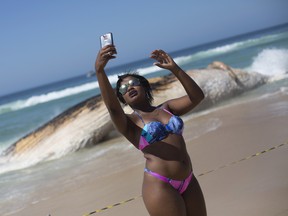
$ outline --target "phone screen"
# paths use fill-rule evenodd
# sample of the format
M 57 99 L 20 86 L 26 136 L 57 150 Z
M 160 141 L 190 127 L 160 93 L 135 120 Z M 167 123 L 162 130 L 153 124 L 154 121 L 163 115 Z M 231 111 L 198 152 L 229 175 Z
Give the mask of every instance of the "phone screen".
M 101 46 L 102 48 L 107 45 L 113 44 L 113 37 L 112 33 L 107 33 L 105 34 L 100 37 Z

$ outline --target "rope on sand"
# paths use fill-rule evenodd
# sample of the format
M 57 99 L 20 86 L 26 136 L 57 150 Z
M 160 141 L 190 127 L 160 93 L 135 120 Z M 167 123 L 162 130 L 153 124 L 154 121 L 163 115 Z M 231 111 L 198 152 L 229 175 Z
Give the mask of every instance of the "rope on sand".
M 212 172 L 214 172 L 220 169 L 225 168 L 230 166 L 244 161 L 255 157 L 279 148 L 283 146 L 288 144 L 288 139 L 286 142 L 276 146 L 270 148 L 254 154 L 250 156 L 246 157 L 236 161 L 234 161 L 225 165 L 219 167 L 209 171 L 199 174 L 198 177 L 200 177 Z M 137 199 L 143 196 L 141 195 L 134 197 L 124 201 L 122 201 L 112 205 L 109 205 L 105 207 L 94 211 L 83 215 L 83 216 L 87 216 L 107 210 L 117 206 L 122 205 Z
M 241 159 L 236 161 L 234 161 L 225 165 L 219 167 L 209 171 L 199 174 L 198 177 L 200 177 L 209 173 L 214 172 L 220 169 L 236 164 L 241 162 L 252 158 L 263 154 L 271 151 L 281 147 L 288 144 L 288 141 L 285 141 L 287 142 L 281 144 L 277 146 L 272 147 L 266 150 L 259 152 L 247 157 Z
M 128 199 L 129 200 L 122 201 L 112 205 L 109 205 L 105 207 L 98 210 L 96 210 L 87 214 L 82 215 L 84 216 L 88 216 L 96 213 L 101 212 L 105 210 L 110 209 L 117 206 L 122 205 L 129 202 L 137 199 L 143 196 L 141 195 L 139 195 L 139 196 Z

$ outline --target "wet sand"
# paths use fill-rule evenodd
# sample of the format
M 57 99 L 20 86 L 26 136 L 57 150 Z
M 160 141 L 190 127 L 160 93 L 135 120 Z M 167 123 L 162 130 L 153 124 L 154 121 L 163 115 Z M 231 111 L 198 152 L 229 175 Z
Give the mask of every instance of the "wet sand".
M 186 122 L 184 135 L 187 141 L 187 147 L 192 160 L 195 175 L 198 179 L 202 187 L 206 201 L 208 215 L 219 216 L 227 215 L 242 216 L 281 216 L 288 215 L 288 174 L 287 169 L 288 159 L 288 117 L 287 112 L 283 111 L 283 102 L 288 101 L 288 96 L 282 95 L 235 105 L 220 109 L 216 109 L 207 114 L 192 118 Z M 34 204 L 14 215 L 28 216 L 35 215 L 68 216 L 80 216 L 132 198 L 132 201 L 127 202 L 91 215 L 115 215 L 122 216 L 133 215 L 144 216 L 148 215 L 141 197 L 141 191 L 144 163 L 143 158 L 143 164 L 137 165 L 124 171 L 98 178 L 93 182 L 87 182 L 87 184 L 78 185 L 52 197 Z M 215 122 L 222 123 L 215 130 L 208 132 L 197 138 L 193 138 L 191 130 L 206 123 Z M 123 142 L 125 138 L 119 137 L 110 142 Z

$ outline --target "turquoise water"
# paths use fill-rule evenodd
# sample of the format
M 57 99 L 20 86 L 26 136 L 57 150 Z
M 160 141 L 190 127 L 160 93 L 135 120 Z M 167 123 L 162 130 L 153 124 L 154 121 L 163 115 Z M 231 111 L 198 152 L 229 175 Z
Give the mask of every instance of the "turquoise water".
M 288 23 L 286 25 L 234 37 L 177 51 L 170 53 L 181 67 L 186 70 L 197 68 L 203 68 L 213 61 L 221 61 L 232 67 L 244 69 L 248 71 L 256 71 L 271 77 L 271 82 L 243 95 L 233 100 L 239 100 L 246 96 L 251 98 L 276 93 L 279 91 L 287 91 L 288 85 L 288 80 L 287 76 L 288 68 Z M 98 84 L 96 77 L 88 77 L 84 75 L 55 83 L 6 96 L 0 97 L 0 153 L 22 137 L 44 124 L 70 107 L 73 106 L 86 99 L 99 94 Z M 0 198 L 0 215 L 19 209 L 23 208 L 26 202 L 31 202 L 30 196 L 38 188 L 43 186 L 42 182 L 50 175 L 61 180 L 61 171 L 67 170 L 76 165 L 74 161 L 81 161 L 87 164 L 88 158 L 92 159 L 97 157 L 96 151 L 98 147 L 94 150 L 84 150 L 51 162 L 42 163 L 30 168 L 22 169 L 23 161 L 20 167 L 14 166 L 10 171 L 5 173 L 1 172 L 1 167 L 8 166 L 8 162 L 0 159 L 0 189 L 1 193 Z M 153 66 L 153 62 L 150 58 L 113 68 L 106 69 L 110 80 L 114 84 L 117 79 L 117 75 L 128 70 L 137 70 L 142 76 L 151 77 L 166 75 L 167 72 Z M 116 151 L 128 151 L 131 149 L 126 149 L 123 146 Z M 55 167 L 57 167 L 58 172 L 55 172 Z

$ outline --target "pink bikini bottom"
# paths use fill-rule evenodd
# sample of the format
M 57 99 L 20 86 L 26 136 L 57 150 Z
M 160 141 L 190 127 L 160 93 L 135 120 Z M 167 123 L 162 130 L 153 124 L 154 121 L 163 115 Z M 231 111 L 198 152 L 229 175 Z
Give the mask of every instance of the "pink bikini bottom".
M 186 179 L 182 180 L 175 180 L 168 178 L 150 170 L 147 168 L 145 168 L 144 171 L 157 178 L 164 182 L 168 183 L 174 188 L 181 194 L 184 193 L 192 179 L 193 175 L 193 174 L 192 170 L 190 174 Z

